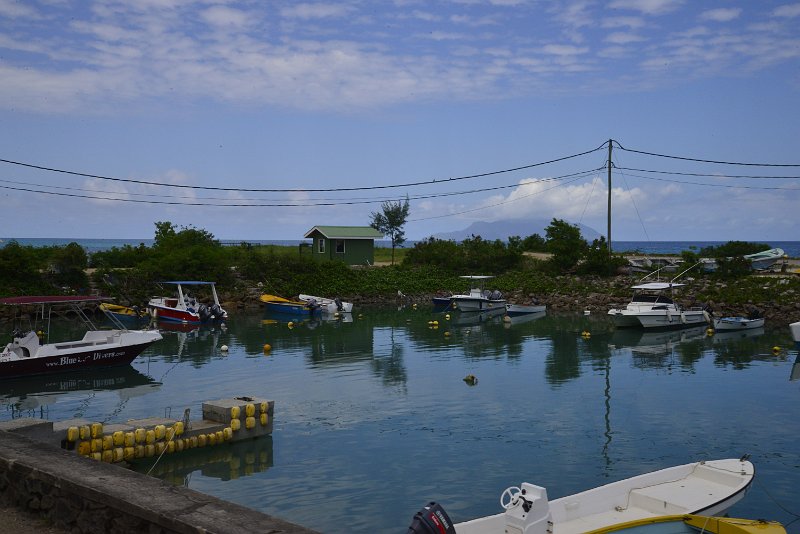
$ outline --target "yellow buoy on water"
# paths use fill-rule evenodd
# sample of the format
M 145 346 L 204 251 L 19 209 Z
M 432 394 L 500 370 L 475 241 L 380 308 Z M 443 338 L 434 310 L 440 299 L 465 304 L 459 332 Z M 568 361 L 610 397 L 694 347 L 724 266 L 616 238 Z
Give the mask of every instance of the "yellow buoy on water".
M 270 352 L 272 348 L 270 344 L 266 344 L 263 346 L 263 350 L 265 354 L 266 353 Z
M 779 346 L 774 346 L 772 349 L 773 353 L 776 354 L 780 353 L 781 349 Z
M 709 336 L 713 336 L 715 332 L 714 333 L 714 329 L 710 328 L 709 327 L 706 331 L 706 335 Z
M 290 329 L 294 327 L 294 324 L 291 320 L 287 325 Z

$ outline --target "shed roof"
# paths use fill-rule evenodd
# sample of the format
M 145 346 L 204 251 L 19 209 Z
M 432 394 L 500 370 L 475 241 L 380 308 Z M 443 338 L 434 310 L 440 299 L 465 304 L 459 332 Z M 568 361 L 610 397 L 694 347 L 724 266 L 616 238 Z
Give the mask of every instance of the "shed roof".
M 383 238 L 384 234 L 369 226 L 315 226 L 305 234 L 304 238 L 311 238 L 315 232 L 319 232 L 324 237 L 330 239 L 370 239 Z

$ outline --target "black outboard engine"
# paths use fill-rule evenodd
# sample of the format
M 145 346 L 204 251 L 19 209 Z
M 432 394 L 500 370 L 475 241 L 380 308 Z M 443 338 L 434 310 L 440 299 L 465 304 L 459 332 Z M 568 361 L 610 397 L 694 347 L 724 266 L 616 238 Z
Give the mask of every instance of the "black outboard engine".
M 409 527 L 407 534 L 457 534 L 452 522 L 442 506 L 435 502 L 431 502 L 414 515 L 412 523 Z
M 205 321 L 209 319 L 211 316 L 211 312 L 205 304 L 200 304 L 199 308 L 198 309 L 198 313 L 201 319 L 201 320 Z
M 337 297 L 333 299 L 336 306 L 337 310 L 341 312 L 343 310 L 343 306 L 342 302 L 340 298 Z
M 211 308 L 211 313 L 215 319 L 220 319 L 224 318 L 224 314 L 221 308 L 218 304 L 213 304 Z

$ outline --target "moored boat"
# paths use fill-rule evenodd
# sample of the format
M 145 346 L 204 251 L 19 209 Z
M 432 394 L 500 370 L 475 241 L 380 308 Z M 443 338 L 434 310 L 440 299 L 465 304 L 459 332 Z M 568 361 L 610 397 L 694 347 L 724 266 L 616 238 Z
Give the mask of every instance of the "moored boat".
M 501 308 L 505 309 L 506 301 L 498 290 L 490 291 L 484 289 L 485 281 L 495 277 L 484 275 L 473 275 L 471 276 L 462 276 L 459 278 L 470 280 L 470 288 L 468 294 L 455 294 L 450 297 L 452 307 L 461 311 L 482 311 L 493 309 Z
M 632 286 L 634 292 L 630 302 L 623 308 L 613 308 L 608 311 L 608 315 L 612 316 L 614 323 L 617 327 L 678 328 L 697 325 L 710 322 L 710 316 L 702 307 L 683 308 L 673 300 L 673 289 L 685 285 L 680 283 L 668 282 L 649 282 Z
M 792 322 L 789 326 L 794 340 L 796 344 L 800 344 L 800 321 L 797 322 L 793 323 Z
M 517 316 L 529 314 L 536 314 L 541 313 L 546 311 L 546 305 L 525 305 L 506 303 L 506 314 L 512 317 Z
M 763 327 L 765 320 L 763 317 L 753 318 L 738 316 L 732 316 L 728 317 L 722 317 L 714 319 L 714 329 L 719 331 L 740 330 L 754 329 Z
M 152 317 L 160 321 L 190 324 L 199 324 L 216 320 L 223 320 L 227 318 L 227 312 L 221 307 L 214 282 L 198 281 L 168 281 L 160 283 L 175 286 L 177 295 L 172 297 L 152 297 L 148 304 L 148 309 Z M 205 287 L 210 288 L 212 303 L 209 307 L 198 300 L 196 296 L 191 294 L 188 289 L 190 287 Z
M 546 488 L 524 482 L 520 487 L 510 487 L 501 494 L 500 503 L 505 512 L 452 525 L 458 534 L 500 534 L 504 533 L 531 534 L 575 534 L 591 532 L 628 522 L 655 518 L 665 515 L 701 514 L 711 516 L 723 513 L 745 495 L 754 477 L 754 466 L 746 458 L 703 461 L 672 467 L 622 480 L 566 497 L 548 501 Z
M 304 294 L 300 294 L 298 298 L 300 301 L 312 304 L 318 304 L 322 312 L 331 314 L 338 313 L 351 313 L 354 305 L 350 302 L 345 302 L 338 298 L 330 298 L 313 296 Z
M 742 258 L 748 262 L 752 270 L 757 271 L 770 269 L 777 262 L 786 257 L 784 250 L 779 248 L 774 248 L 767 250 L 752 254 L 743 255 Z M 719 266 L 716 258 L 701 258 L 702 269 L 706 272 L 715 272 Z M 726 258 L 729 260 L 732 258 Z
M 18 307 L 29 306 L 41 307 L 41 311 L 34 315 L 47 323 L 44 330 L 49 332 L 49 322 L 54 307 L 67 307 L 86 323 L 89 329 L 81 340 L 52 342 L 41 339 L 33 324 L 29 329 L 16 328 L 12 334 L 12 340 L 0 353 L 0 378 L 36 375 L 128 364 L 153 343 L 161 339 L 161 334 L 155 330 L 129 330 L 120 325 L 118 329 L 98 330 L 80 306 L 89 303 L 97 303 L 108 299 L 104 297 L 74 296 L 27 296 L 0 299 L 0 304 Z
M 301 300 L 295 301 L 278 296 L 269 294 L 263 294 L 258 298 L 264 304 L 267 311 L 274 313 L 280 313 L 304 316 L 308 316 L 318 314 L 322 311 L 320 305 L 317 303 L 306 302 Z
M 111 315 L 118 320 L 125 321 L 144 321 L 149 320 L 150 315 L 148 309 L 141 309 L 137 306 L 132 306 L 132 307 L 106 302 L 104 302 L 99 305 L 100 310 L 107 315 Z

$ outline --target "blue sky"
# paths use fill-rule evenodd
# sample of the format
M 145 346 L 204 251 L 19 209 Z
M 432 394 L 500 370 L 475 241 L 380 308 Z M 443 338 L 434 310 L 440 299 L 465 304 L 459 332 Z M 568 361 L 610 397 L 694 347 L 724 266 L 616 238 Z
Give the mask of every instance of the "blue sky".
M 405 234 L 409 240 L 463 228 L 474 222 L 517 218 L 562 219 L 607 231 L 606 141 L 613 139 L 612 240 L 800 240 L 800 40 L 800 3 L 765 1 L 598 0 L 554 1 L 493 0 L 288 2 L 201 0 L 0 0 L 0 160 L 0 206 L 4 237 L 152 238 L 157 220 L 205 229 L 222 239 L 298 239 L 315 224 L 367 225 L 384 200 L 410 198 L 411 211 Z M 690 160 L 769 164 L 774 166 L 730 165 Z

